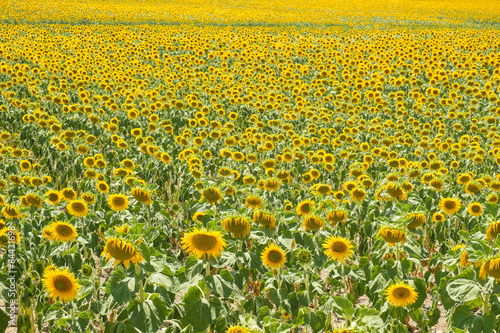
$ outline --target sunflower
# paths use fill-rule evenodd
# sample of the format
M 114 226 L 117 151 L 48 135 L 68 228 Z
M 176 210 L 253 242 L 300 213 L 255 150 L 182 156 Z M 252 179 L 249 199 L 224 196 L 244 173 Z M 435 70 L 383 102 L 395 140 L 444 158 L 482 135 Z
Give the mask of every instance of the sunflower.
M 76 198 L 77 195 L 75 191 L 71 188 L 66 188 L 61 191 L 64 200 L 69 201 L 75 198 Z
M 271 180 L 267 180 L 264 184 L 264 190 L 271 192 L 273 192 L 279 189 L 280 187 L 280 181 L 276 179 L 269 179 Z
M 245 201 L 245 206 L 250 208 L 253 209 L 257 209 L 261 207 L 262 207 L 263 203 L 261 198 L 257 196 L 248 196 Z
M 43 200 L 37 195 L 33 193 L 30 193 L 26 195 L 26 200 L 28 204 L 34 207 L 40 208 L 42 205 Z
M 185 235 L 181 240 L 181 244 L 186 251 L 193 254 L 199 258 L 208 259 L 212 257 L 216 258 L 222 255 L 222 252 L 226 246 L 226 244 L 222 237 L 221 233 L 218 231 L 207 231 L 204 229 L 199 229 L 195 228 L 193 232 L 187 233 Z
M 492 222 L 487 229 L 486 234 L 486 239 L 489 241 L 491 241 L 497 237 L 497 236 L 500 232 L 500 222 Z
M 314 231 L 319 229 L 324 228 L 324 223 L 322 219 L 318 216 L 312 214 L 306 215 L 302 225 L 305 231 L 310 231 L 310 230 Z
M 212 187 L 213 188 L 208 188 L 203 191 L 202 194 L 202 195 L 210 204 L 215 205 L 219 203 L 222 200 L 223 196 L 220 190 Z
M 441 213 L 437 212 L 435 212 L 432 217 L 433 222 L 443 222 L 445 218 L 445 215 Z
M 259 223 L 262 227 L 272 229 L 274 229 L 276 225 L 276 221 L 273 215 L 270 214 L 262 211 L 255 211 L 253 215 L 253 221 Z
M 483 211 L 482 205 L 481 204 L 476 202 L 471 202 L 473 203 L 470 203 L 467 210 L 470 215 L 478 217 L 482 215 Z
M 96 186 L 98 191 L 99 190 L 102 193 L 108 193 L 110 188 L 108 184 L 107 183 L 103 181 L 99 181 Z
M 26 160 L 21 160 L 20 163 L 20 167 L 22 171 L 28 171 L 30 170 L 32 166 L 30 162 Z
M 324 253 L 331 259 L 336 260 L 340 263 L 343 263 L 344 260 L 348 259 L 352 256 L 353 252 L 352 250 L 353 246 L 350 240 L 340 237 L 332 236 L 327 239 L 323 242 Z
M 384 227 L 379 230 L 378 235 L 379 235 L 387 242 L 389 246 L 393 246 L 397 243 L 401 242 L 401 246 L 402 244 L 403 246 L 407 236 L 406 233 L 398 229 L 390 227 Z
M 51 223 L 50 227 L 51 233 L 52 238 L 61 242 L 66 242 L 74 240 L 78 235 L 78 234 L 76 230 L 72 225 L 65 222 L 61 222 L 58 221 Z
M 147 205 L 151 204 L 151 197 L 150 192 L 139 188 L 134 188 L 131 190 L 131 194 L 134 198 L 136 200 L 139 202 L 144 203 Z
M 47 198 L 45 201 L 52 205 L 57 205 L 61 200 L 62 199 L 61 194 L 59 191 L 53 190 L 51 190 L 44 194 Z
M 310 200 L 306 200 L 301 202 L 297 205 L 296 211 L 299 216 L 302 215 L 307 215 L 311 213 L 314 209 L 315 208 L 315 204 L 314 201 Z
M 285 264 L 286 260 L 286 256 L 284 251 L 280 247 L 275 244 L 271 244 L 264 249 L 261 253 L 261 260 L 265 266 L 271 269 L 277 269 L 281 267 Z
M 19 210 L 15 206 L 11 205 L 5 205 L 3 209 L 2 210 L 2 215 L 8 220 L 19 218 L 21 217 L 21 214 Z
M 485 279 L 486 279 L 486 275 L 488 275 L 494 278 L 497 283 L 500 278 L 500 258 L 493 258 L 495 259 L 490 259 L 483 263 L 480 269 L 479 276 L 480 278 Z
M 247 329 L 243 327 L 239 326 L 232 326 L 228 328 L 227 333 L 248 333 L 251 332 Z
M 395 183 L 391 183 L 393 182 L 389 183 L 385 186 L 385 188 L 386 192 L 393 198 L 394 198 L 399 201 L 403 201 L 407 199 L 406 193 L 401 187 Z
M 407 285 L 402 282 L 401 283 L 395 284 L 387 288 L 386 293 L 386 298 L 390 304 L 395 306 L 400 308 L 400 306 L 405 307 L 412 304 L 416 302 L 417 297 L 417 293 L 413 286 Z
M 231 233 L 234 237 L 239 238 L 244 238 L 248 236 L 250 232 L 250 224 L 247 218 L 243 217 L 231 217 L 227 218 L 222 221 L 222 225 L 224 230 Z
M 366 192 L 364 189 L 360 188 L 356 188 L 352 190 L 350 194 L 351 194 L 351 200 L 354 202 L 360 202 L 364 200 L 366 196 Z
M 43 228 L 42 234 L 43 238 L 45 238 L 52 241 L 56 240 L 54 233 L 54 232 L 51 226 L 50 226 Z
M 480 192 L 482 188 L 482 186 L 479 182 L 475 181 L 471 181 L 465 185 L 465 193 L 473 195 Z
M 440 202 L 439 203 L 439 208 L 445 213 L 449 215 L 452 215 L 456 213 L 460 208 L 461 203 L 459 199 L 451 198 L 441 198 Z
M 112 210 L 117 211 L 121 211 L 127 209 L 129 202 L 128 203 L 128 198 L 126 195 L 120 194 L 113 194 L 109 196 L 107 200 L 108 204 Z
M 115 260 L 114 265 L 115 266 L 119 265 L 122 261 L 126 268 L 128 268 L 131 261 L 136 264 L 141 263 L 144 259 L 141 255 L 135 248 L 133 245 L 125 241 L 116 238 L 112 238 L 107 240 L 103 251 L 100 256 L 106 254 L 106 261 L 112 258 Z
M 68 267 L 64 270 L 57 268 L 51 269 L 46 269 L 44 273 L 42 281 L 45 289 L 49 292 L 51 298 L 55 299 L 58 298 L 60 302 L 66 302 L 71 301 L 76 299 L 80 286 L 77 280 L 72 273 L 70 273 Z
M 123 233 L 128 234 L 130 230 L 130 229 L 127 224 L 128 223 L 126 223 L 121 226 L 117 227 L 118 226 L 114 226 L 116 232 L 119 233 Z
M 91 204 L 95 203 L 95 196 L 93 194 L 89 193 L 85 193 L 81 195 L 81 199 L 83 199 L 87 204 Z
M 66 206 L 67 211 L 72 215 L 76 217 L 81 217 L 86 216 L 88 212 L 88 208 L 86 202 L 81 200 L 71 200 Z
M 21 238 L 19 233 L 16 229 L 12 229 L 5 227 L 0 230 L 0 247 L 3 247 L 8 244 L 12 242 L 12 237 L 14 237 L 13 243 L 18 244 L 19 244 Z
M 202 222 L 203 218 L 205 215 L 205 213 L 203 212 L 195 212 L 193 215 L 192 220 L 195 222 Z
M 347 220 L 348 215 L 346 214 L 348 213 L 343 210 L 335 210 L 328 213 L 326 218 L 329 223 L 333 226 L 334 226 L 339 222 L 345 223 Z
M 426 216 L 422 213 L 411 213 L 407 216 L 411 219 L 407 226 L 408 229 L 415 229 L 419 227 L 424 224 L 425 224 L 426 220 Z

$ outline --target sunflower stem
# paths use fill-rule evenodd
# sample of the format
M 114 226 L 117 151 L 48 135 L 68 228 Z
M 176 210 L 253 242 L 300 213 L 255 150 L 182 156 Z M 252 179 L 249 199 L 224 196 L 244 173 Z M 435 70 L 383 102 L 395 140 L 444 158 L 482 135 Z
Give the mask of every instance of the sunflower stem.
M 396 260 L 400 260 L 400 246 L 399 242 L 397 243 L 396 244 Z
M 205 298 L 208 302 L 210 299 L 210 295 L 211 293 L 207 283 L 207 278 L 210 274 L 210 264 L 208 261 L 206 264 L 205 281 L 206 288 L 205 291 Z
M 145 300 L 145 294 L 143 282 L 141 280 L 140 284 L 139 295 L 139 300 L 142 304 Z
M 485 294 L 483 299 L 483 315 L 486 315 L 489 311 L 489 294 Z

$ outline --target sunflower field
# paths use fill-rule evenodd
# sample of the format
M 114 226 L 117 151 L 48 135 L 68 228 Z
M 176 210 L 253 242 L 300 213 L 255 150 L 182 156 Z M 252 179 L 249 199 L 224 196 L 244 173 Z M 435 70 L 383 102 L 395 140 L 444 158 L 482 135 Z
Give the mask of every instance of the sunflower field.
M 0 332 L 99 332 L 103 333 L 162 332 L 272 333 L 277 332 L 500 332 L 500 0 L 410 0 L 228 1 L 5 0 L 0 10 Z

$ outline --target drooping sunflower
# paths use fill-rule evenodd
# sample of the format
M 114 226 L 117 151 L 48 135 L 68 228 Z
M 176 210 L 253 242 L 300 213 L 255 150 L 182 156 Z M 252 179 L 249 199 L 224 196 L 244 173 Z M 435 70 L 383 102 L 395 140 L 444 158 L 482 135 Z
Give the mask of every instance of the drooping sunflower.
M 131 190 L 131 194 L 134 198 L 136 200 L 147 205 L 151 204 L 152 200 L 151 201 L 151 196 L 149 192 L 149 191 L 138 188 L 134 188 Z
M 411 219 L 407 226 L 408 229 L 415 229 L 419 227 L 424 224 L 425 224 L 426 220 L 426 218 L 425 214 L 421 213 L 411 213 L 407 216 Z
M 264 190 L 271 192 L 273 192 L 279 189 L 280 187 L 280 181 L 277 179 L 271 179 L 264 182 Z
M 465 192 L 468 194 L 474 195 L 475 194 L 481 192 L 482 187 L 480 183 L 476 181 L 471 181 L 465 185 Z
M 37 195 L 33 193 L 30 193 L 26 195 L 26 200 L 29 205 L 35 207 L 40 208 L 42 205 L 43 200 Z
M 402 246 L 406 240 L 407 236 L 405 232 L 396 228 L 388 227 L 384 227 L 379 230 L 378 235 L 380 235 L 388 244 L 388 246 L 392 246 L 396 244 L 397 243 L 401 243 Z
M 350 240 L 340 237 L 334 236 L 330 236 L 332 237 L 327 238 L 322 245 L 324 249 L 324 253 L 331 259 L 336 260 L 340 263 L 342 263 L 351 257 L 353 253 L 353 246 Z
M 80 286 L 77 279 L 74 277 L 73 273 L 69 272 L 68 267 L 64 270 L 57 268 L 53 268 L 45 271 L 42 279 L 45 290 L 49 292 L 52 299 L 57 299 L 61 302 L 66 302 L 71 301 L 76 299 Z
M 441 198 L 441 199 L 439 203 L 439 208 L 445 213 L 449 215 L 452 215 L 459 211 L 461 204 L 459 199 L 453 198 Z
M 83 199 L 87 204 L 91 204 L 95 203 L 95 196 L 93 194 L 89 193 L 84 193 L 81 195 L 81 199 Z
M 286 260 L 286 255 L 283 249 L 275 244 L 269 244 L 261 253 L 261 260 L 265 266 L 271 269 L 277 269 L 281 267 L 285 264 Z
M 88 213 L 88 208 L 86 202 L 81 200 L 71 200 L 66 206 L 68 213 L 76 217 L 83 217 L 87 215 Z
M 343 210 L 338 209 L 333 211 L 332 211 L 327 214 L 326 220 L 333 226 L 340 222 L 345 223 L 347 220 L 347 212 L 346 212 Z
M 360 188 L 357 187 L 350 192 L 352 202 L 361 202 L 365 199 L 366 195 L 366 191 L 364 189 Z
M 68 223 L 64 222 L 57 221 L 52 223 L 51 224 L 49 228 L 50 228 L 52 236 L 53 239 L 62 242 L 66 242 L 74 240 L 78 235 L 77 231 L 76 231 L 75 227 Z
M 117 211 L 122 211 L 128 208 L 129 201 L 127 196 L 122 194 L 113 194 L 109 196 L 107 200 L 108 204 L 112 210 Z
M 274 229 L 276 226 L 276 220 L 274 216 L 272 214 L 261 211 L 255 211 L 253 215 L 253 221 L 258 223 L 264 228 Z
M 479 277 L 483 279 L 486 279 L 486 275 L 488 275 L 494 278 L 497 283 L 500 278 L 500 258 L 494 258 L 488 260 L 482 264 L 481 269 L 480 267 Z
M 66 188 L 61 191 L 64 200 L 69 201 L 75 199 L 77 195 L 75 191 L 71 188 Z
M 135 264 L 142 262 L 144 259 L 141 255 L 135 248 L 133 245 L 126 241 L 115 238 L 112 238 L 107 240 L 106 244 L 103 251 L 100 256 L 106 254 L 106 261 L 112 258 L 115 260 L 114 265 L 115 266 L 119 265 L 122 262 L 127 269 L 132 261 Z
M 315 208 L 315 204 L 314 201 L 310 200 L 306 200 L 301 202 L 297 205 L 296 211 L 299 216 L 302 215 L 307 215 L 311 213 L 314 209 Z
M 222 234 L 218 231 L 208 231 L 204 229 L 199 229 L 195 228 L 193 232 L 187 233 L 185 235 L 181 240 L 181 244 L 186 251 L 193 254 L 199 258 L 208 259 L 212 257 L 216 258 L 222 255 L 222 252 L 226 246 L 226 244 L 222 237 Z
M 55 190 L 51 190 L 44 194 L 47 197 L 46 202 L 53 205 L 57 205 L 62 199 L 61 193 L 59 191 Z
M 8 220 L 19 218 L 21 217 L 21 214 L 19 210 L 15 206 L 11 205 L 5 205 L 2 210 L 2 215 Z
M 216 188 L 211 187 L 206 189 L 202 192 L 203 197 L 211 204 L 214 205 L 218 204 L 223 198 L 223 196 L 220 190 Z
M 53 230 L 51 226 L 50 226 L 43 228 L 42 234 L 43 238 L 53 241 L 56 240 L 54 236 L 54 234 Z
M 316 215 L 310 214 L 305 216 L 302 226 L 303 227 L 305 231 L 311 231 L 309 230 L 315 231 L 319 229 L 324 228 L 325 225 L 323 220 L 318 216 Z
M 486 239 L 489 241 L 491 241 L 496 238 L 499 233 L 500 235 L 500 222 L 492 222 L 488 227 L 486 231 Z
M 386 185 L 385 188 L 386 191 L 390 196 L 398 201 L 403 201 L 407 199 L 407 196 L 405 191 L 398 184 L 391 182 Z
M 257 209 L 261 207 L 262 207 L 263 203 L 261 198 L 257 196 L 248 196 L 245 201 L 245 206 L 250 208 L 253 209 Z
M 416 302 L 418 295 L 413 286 L 408 285 L 402 282 L 392 285 L 386 289 L 386 298 L 391 305 L 398 307 L 405 307 L 412 304 Z
M 476 202 L 471 202 L 473 203 L 470 203 L 467 210 L 470 215 L 478 217 L 482 215 L 483 211 L 482 205 L 481 204 Z
M 243 217 L 231 217 L 224 219 L 222 222 L 222 226 L 224 230 L 231 233 L 234 237 L 239 238 L 244 238 L 248 236 L 250 232 L 250 224 L 247 218 Z

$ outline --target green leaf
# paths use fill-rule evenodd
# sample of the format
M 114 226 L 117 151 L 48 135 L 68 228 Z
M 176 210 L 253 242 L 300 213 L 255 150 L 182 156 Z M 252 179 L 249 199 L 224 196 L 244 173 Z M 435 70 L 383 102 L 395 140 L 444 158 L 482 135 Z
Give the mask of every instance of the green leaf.
M 135 327 L 146 333 L 156 333 L 167 316 L 168 312 L 165 302 L 159 297 L 159 294 L 149 294 L 148 298 L 142 303 L 136 300 L 135 300 L 129 305 L 128 310 L 130 320 Z
M 226 270 L 224 269 L 220 271 L 220 275 L 210 275 L 206 277 L 206 281 L 209 288 L 214 291 L 221 296 L 225 298 L 229 297 L 232 293 L 233 289 L 233 283 L 234 279 L 232 275 Z
M 329 299 L 331 299 L 333 310 L 340 316 L 347 320 L 351 320 L 353 313 L 354 315 L 354 309 L 353 305 L 348 299 L 338 296 L 333 296 Z
M 197 332 L 205 331 L 209 326 L 212 322 L 209 302 L 202 296 L 204 296 L 202 292 L 198 286 L 191 287 L 183 298 L 185 311 L 186 313 L 185 317 L 182 319 L 185 324 L 191 324 L 194 330 Z
M 314 332 L 318 332 L 325 326 L 326 322 L 326 315 L 323 311 L 319 310 L 319 311 L 309 313 L 309 318 L 308 323 L 313 331 Z
M 10 318 L 8 314 L 2 309 L 0 309 L 0 331 L 1 333 L 5 332 L 9 322 Z
M 495 315 L 491 314 L 493 313 L 488 313 L 488 314 L 481 316 L 476 316 L 473 321 L 472 326 L 470 330 L 471 333 L 492 333 L 495 327 L 496 323 Z
M 384 322 L 380 316 L 378 311 L 374 309 L 365 308 L 361 308 L 356 318 L 358 318 L 360 323 L 368 328 L 374 329 L 378 331 L 383 331 L 384 326 L 385 326 Z
M 421 278 L 417 278 L 413 280 L 413 284 L 418 294 L 417 300 L 416 301 L 411 307 L 411 308 L 416 309 L 421 308 L 427 296 L 427 290 L 425 281 Z
M 120 270 L 116 270 L 108 283 L 106 288 L 106 292 L 111 294 L 117 303 L 122 304 L 129 302 L 139 289 L 138 279 L 137 281 L 135 278 L 127 277 L 124 271 Z
M 457 279 L 452 281 L 446 286 L 446 290 L 452 299 L 457 302 L 465 302 L 469 301 L 474 300 L 481 294 L 481 289 L 479 285 L 475 282 L 470 280 L 464 279 Z
M 104 333 L 137 333 L 137 331 L 134 327 L 134 326 L 129 323 L 121 322 L 115 322 L 117 323 L 110 322 L 106 322 L 105 326 L 105 330 Z

